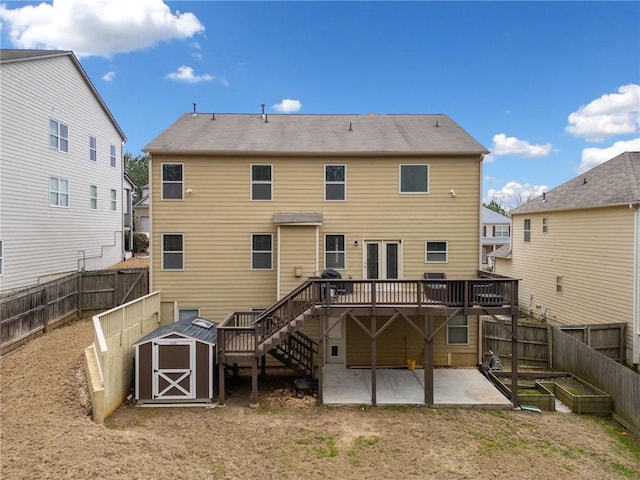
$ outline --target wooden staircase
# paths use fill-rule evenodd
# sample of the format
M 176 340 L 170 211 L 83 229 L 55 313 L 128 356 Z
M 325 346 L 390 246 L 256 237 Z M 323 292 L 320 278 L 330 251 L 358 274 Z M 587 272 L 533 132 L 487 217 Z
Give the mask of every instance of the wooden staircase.
M 255 361 L 268 353 L 286 366 L 303 375 L 314 375 L 314 355 L 318 355 L 318 344 L 298 330 L 312 317 L 310 312 L 313 306 L 313 283 L 305 282 L 268 309 L 258 314 L 254 312 L 233 312 L 218 328 L 218 361 L 223 363 Z

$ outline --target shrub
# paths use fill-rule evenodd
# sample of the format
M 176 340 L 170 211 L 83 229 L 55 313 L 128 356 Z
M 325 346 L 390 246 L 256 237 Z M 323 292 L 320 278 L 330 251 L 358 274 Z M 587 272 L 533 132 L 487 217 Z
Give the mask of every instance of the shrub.
M 143 233 L 134 233 L 134 252 L 137 253 L 148 250 L 149 245 L 149 240 L 147 236 Z

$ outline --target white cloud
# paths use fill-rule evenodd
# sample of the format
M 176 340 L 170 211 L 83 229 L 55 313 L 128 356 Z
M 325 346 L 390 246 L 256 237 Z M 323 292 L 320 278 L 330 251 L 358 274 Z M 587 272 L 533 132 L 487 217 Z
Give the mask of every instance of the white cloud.
M 197 83 L 205 81 L 210 81 L 215 80 L 215 77 L 209 74 L 195 75 L 193 68 L 185 65 L 183 65 L 177 68 L 176 72 L 173 72 L 166 75 L 166 78 L 177 81 L 183 81 L 189 83 Z
M 587 148 L 583 150 L 581 163 L 577 170 L 579 174 L 584 172 L 604 162 L 609 160 L 622 153 L 629 151 L 640 151 L 640 138 L 636 138 L 628 141 L 620 141 L 616 142 L 611 146 L 607 148 Z
M 605 94 L 586 105 L 581 106 L 577 111 L 570 114 L 568 118 L 569 125 L 564 130 L 575 136 L 594 142 L 600 142 L 611 136 L 634 133 L 640 129 L 640 84 L 630 84 L 618 87 L 618 93 Z
M 115 72 L 113 71 L 109 71 L 102 76 L 102 79 L 107 82 L 111 82 L 115 76 Z
M 203 55 L 201 53 L 197 52 L 193 52 L 192 54 L 191 52 L 191 57 L 192 57 L 197 60 L 201 60 L 203 59 Z
M 173 13 L 162 0 L 102 0 L 98 3 L 94 0 L 53 0 L 53 4 L 43 3 L 12 9 L 7 8 L 6 4 L 0 4 L 0 20 L 14 47 L 32 49 L 44 48 L 51 49 L 73 50 L 78 57 L 89 56 L 100 56 L 109 58 L 116 53 L 131 51 L 150 47 L 161 41 L 189 38 L 198 33 L 204 32 L 205 28 L 193 13 Z
M 287 99 L 283 99 L 281 103 L 273 105 L 273 107 L 277 112 L 282 113 L 294 113 L 300 111 L 302 105 L 299 100 Z
M 508 137 L 502 133 L 498 133 L 493 138 L 493 143 L 491 149 L 491 153 L 496 156 L 510 155 L 522 158 L 535 158 L 547 156 L 551 152 L 553 147 L 550 143 L 535 145 L 523 140 L 518 139 L 515 137 Z
M 510 181 L 500 189 L 489 189 L 488 194 L 488 198 L 483 201 L 489 204 L 493 199 L 506 210 L 510 210 L 527 202 L 548 190 L 547 185 L 531 185 L 527 183 L 523 184 L 514 181 Z

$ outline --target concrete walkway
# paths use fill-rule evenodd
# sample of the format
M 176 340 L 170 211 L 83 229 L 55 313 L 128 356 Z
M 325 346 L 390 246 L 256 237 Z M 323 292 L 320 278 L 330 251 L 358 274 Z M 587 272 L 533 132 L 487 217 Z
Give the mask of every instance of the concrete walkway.
M 475 368 L 463 369 L 438 368 L 434 370 L 434 407 L 505 409 L 513 408 L 511 402 L 499 392 L 495 386 Z M 328 405 L 371 405 L 371 369 L 348 369 L 341 365 L 328 365 L 323 368 L 323 404 Z M 413 371 L 406 369 L 380 369 L 376 369 L 377 405 L 424 405 L 424 370 L 420 369 Z

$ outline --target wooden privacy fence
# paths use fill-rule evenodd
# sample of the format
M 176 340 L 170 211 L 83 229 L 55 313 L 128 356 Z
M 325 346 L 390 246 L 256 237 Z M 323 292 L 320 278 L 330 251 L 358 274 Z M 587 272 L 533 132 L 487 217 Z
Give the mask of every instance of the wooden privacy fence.
M 33 336 L 47 332 L 49 328 L 54 328 L 88 313 L 109 309 L 143 296 L 149 291 L 148 268 L 142 269 L 111 270 L 76 272 L 48 282 L 26 288 L 0 298 L 0 355 L 11 351 L 24 343 Z
M 560 371 L 554 363 L 551 348 L 552 342 L 550 333 L 551 325 L 537 322 L 530 322 L 519 320 L 518 327 L 519 368 L 550 369 Z M 557 327 L 565 333 L 615 361 L 623 362 L 625 358 L 625 330 L 626 324 L 621 323 L 608 324 L 565 326 Z M 489 349 L 508 363 L 511 352 L 511 341 L 508 330 L 494 319 L 484 319 L 483 324 L 483 363 L 487 364 L 490 358 Z
M 570 372 L 609 394 L 612 398 L 614 418 L 636 434 L 640 436 L 640 375 L 586 345 L 557 327 L 553 327 L 553 346 L 552 350 L 554 369 L 558 371 L 565 371 Z
M 528 367 L 539 369 L 545 369 L 549 368 L 548 328 L 546 324 L 518 321 L 518 350 L 519 368 Z M 507 329 L 494 319 L 484 319 L 483 324 L 483 363 L 488 364 L 490 357 L 490 350 L 501 358 L 504 363 L 508 364 L 511 353 L 511 338 L 509 333 L 510 321 L 506 321 Z

